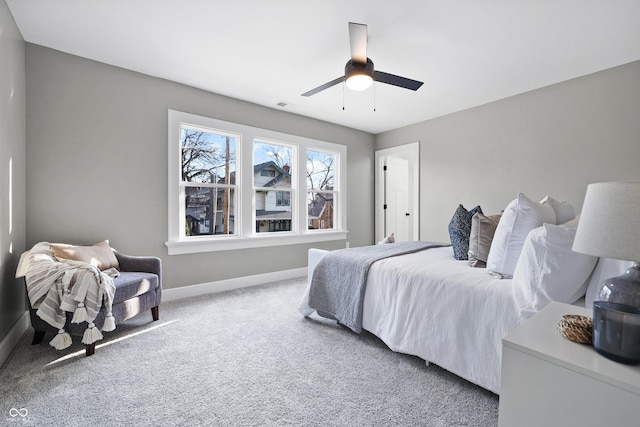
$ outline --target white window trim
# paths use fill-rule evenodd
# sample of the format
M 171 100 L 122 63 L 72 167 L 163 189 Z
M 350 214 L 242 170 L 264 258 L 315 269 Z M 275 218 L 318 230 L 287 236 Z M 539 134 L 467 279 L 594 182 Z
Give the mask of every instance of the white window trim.
M 347 212 L 346 207 L 346 146 L 308 138 L 205 117 L 168 109 L 168 239 L 165 243 L 169 255 L 173 255 L 239 249 L 311 243 L 346 239 L 348 232 L 346 225 Z M 180 130 L 182 125 L 212 129 L 219 129 L 224 133 L 232 133 L 241 135 L 236 147 L 236 165 L 241 174 L 236 174 L 237 198 L 235 235 L 181 237 L 180 226 L 183 222 L 179 181 L 181 176 L 180 163 Z M 253 140 L 267 140 L 278 141 L 297 146 L 296 157 L 292 171 L 297 180 L 291 185 L 294 192 L 291 197 L 292 213 L 292 227 L 297 231 L 272 233 L 255 233 L 255 201 L 252 189 L 253 177 Z M 337 178 L 336 186 L 339 190 L 336 194 L 337 213 L 334 228 L 329 230 L 308 230 L 306 198 L 306 150 L 331 152 L 337 155 Z

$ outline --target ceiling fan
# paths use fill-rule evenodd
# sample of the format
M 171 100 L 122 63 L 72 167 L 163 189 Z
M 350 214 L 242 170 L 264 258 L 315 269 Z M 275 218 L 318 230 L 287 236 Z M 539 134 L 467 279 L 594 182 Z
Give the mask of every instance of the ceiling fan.
M 353 90 L 363 90 L 368 88 L 372 84 L 374 80 L 380 82 L 416 91 L 424 83 L 415 80 L 375 70 L 373 62 L 367 56 L 367 25 L 349 22 L 349 32 L 351 55 L 351 59 L 345 64 L 345 75 L 337 78 L 300 95 L 308 97 L 344 81 L 349 88 Z

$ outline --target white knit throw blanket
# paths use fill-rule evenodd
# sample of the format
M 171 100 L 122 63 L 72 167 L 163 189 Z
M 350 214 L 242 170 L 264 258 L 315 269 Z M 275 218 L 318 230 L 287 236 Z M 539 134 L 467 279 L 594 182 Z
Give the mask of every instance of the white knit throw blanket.
M 66 312 L 74 313 L 72 323 L 81 323 L 86 321 L 88 326 L 81 341 L 85 344 L 91 344 L 103 338 L 100 332 L 93 323 L 104 301 L 107 314 L 102 331 L 110 331 L 115 329 L 115 322 L 111 311 L 115 288 L 113 278 L 120 274 L 116 269 L 101 271 L 91 264 L 55 257 L 46 241 L 37 244 L 29 251 L 22 254 L 17 276 L 24 273 L 29 300 L 37 315 L 49 324 L 59 329 L 59 334 L 49 343 L 57 349 L 64 349 L 71 345 L 71 337 L 64 329 L 67 320 Z

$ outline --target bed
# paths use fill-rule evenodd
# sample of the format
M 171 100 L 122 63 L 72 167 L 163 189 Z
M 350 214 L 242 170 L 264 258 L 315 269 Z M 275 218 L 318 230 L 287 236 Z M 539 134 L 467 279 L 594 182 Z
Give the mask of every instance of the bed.
M 451 247 L 438 247 L 405 255 L 387 258 L 374 263 L 369 271 L 363 305 L 362 328 L 379 337 L 391 350 L 420 357 L 495 393 L 499 393 L 501 353 L 501 338 L 520 323 L 521 316 L 513 297 L 512 280 L 497 279 L 482 269 L 469 268 L 468 262 L 454 260 Z M 309 279 L 312 275 L 314 267 L 326 251 L 311 249 L 309 253 Z M 309 285 L 299 308 L 301 313 L 307 317 L 315 311 L 308 306 Z
M 429 248 L 415 252 L 381 259 L 371 264 L 368 271 L 362 305 L 362 328 L 380 338 L 391 350 L 420 357 L 496 394 L 500 393 L 502 338 L 552 300 L 585 306 L 585 293 L 593 295 L 592 290 L 603 277 L 603 269 L 610 271 L 613 266 L 603 264 L 595 269 L 597 258 L 573 252 L 571 248 L 579 217 L 559 225 L 547 223 L 545 218 L 539 218 L 537 224 L 529 225 L 521 243 L 510 274 L 499 274 L 488 268 L 472 268 L 469 260 L 457 260 L 451 246 Z M 329 251 L 310 249 L 308 255 L 308 284 L 298 308 L 303 316 L 323 314 L 315 311 L 309 299 L 314 271 Z M 499 219 L 501 227 L 506 227 L 507 219 Z M 501 239 L 499 226 L 494 239 Z M 508 217 L 510 204 L 503 215 Z M 515 202 L 523 202 L 520 196 Z

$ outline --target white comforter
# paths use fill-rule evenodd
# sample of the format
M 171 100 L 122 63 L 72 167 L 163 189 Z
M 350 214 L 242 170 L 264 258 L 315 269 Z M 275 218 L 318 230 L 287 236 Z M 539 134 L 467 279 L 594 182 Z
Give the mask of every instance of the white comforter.
M 458 261 L 453 258 L 451 247 L 443 247 L 381 260 L 373 264 L 369 272 L 363 311 L 363 328 L 382 339 L 392 350 L 418 356 L 495 393 L 500 392 L 501 339 L 521 323 L 519 310 L 514 300 L 511 280 L 494 278 L 483 269 L 470 267 L 467 261 Z M 313 312 L 306 304 L 306 293 L 298 310 L 306 316 Z

